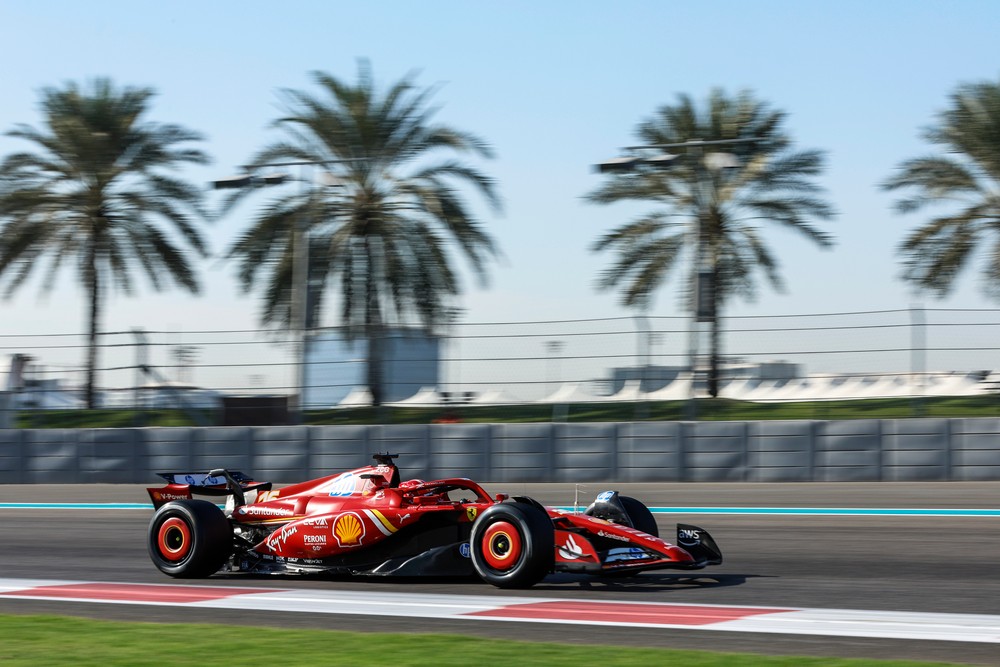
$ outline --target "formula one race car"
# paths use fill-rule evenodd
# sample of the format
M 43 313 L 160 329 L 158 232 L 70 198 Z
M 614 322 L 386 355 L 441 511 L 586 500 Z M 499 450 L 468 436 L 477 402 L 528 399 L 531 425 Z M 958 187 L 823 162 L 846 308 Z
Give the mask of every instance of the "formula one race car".
M 529 588 L 551 572 L 575 572 L 603 575 L 630 574 L 649 569 L 695 569 L 722 563 L 722 555 L 711 536 L 698 526 L 677 525 L 678 546 L 660 539 L 654 517 L 641 501 L 606 490 L 582 513 L 544 507 L 531 498 L 499 494 L 492 499 L 479 484 L 464 478 L 401 481 L 394 454 L 375 454 L 375 465 L 276 489 L 269 482 L 256 482 L 239 472 L 218 469 L 205 473 L 164 473 L 168 486 L 147 489 L 156 509 L 148 530 L 148 551 L 155 566 L 172 577 L 206 577 L 220 570 L 270 574 L 312 573 L 417 576 L 477 575 L 499 588 Z M 225 510 L 207 500 L 192 499 L 193 493 L 225 500 Z

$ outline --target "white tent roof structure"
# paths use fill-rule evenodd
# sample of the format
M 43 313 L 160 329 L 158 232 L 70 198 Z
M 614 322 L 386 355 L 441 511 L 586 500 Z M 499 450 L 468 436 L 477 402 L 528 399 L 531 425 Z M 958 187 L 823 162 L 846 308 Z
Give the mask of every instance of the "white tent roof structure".
M 897 398 L 910 396 L 915 388 L 911 386 L 909 378 L 905 376 L 884 376 L 877 379 L 863 388 L 854 398 Z
M 740 378 L 735 379 L 721 387 L 719 394 L 723 398 L 735 400 L 750 400 L 748 397 L 759 381 L 754 378 Z
M 744 400 L 755 402 L 768 402 L 774 400 L 778 400 L 784 386 L 782 381 L 769 380 L 761 382 L 751 390 L 746 393 Z
M 603 399 L 609 402 L 636 401 L 645 399 L 644 395 L 640 388 L 641 384 L 640 380 L 627 380 L 620 391 Z
M 840 386 L 837 378 L 826 375 L 814 375 L 807 378 L 809 381 L 808 388 L 804 388 L 799 397 L 788 400 L 809 401 L 818 401 L 831 400 L 831 395 L 840 391 Z
M 468 404 L 481 406 L 486 405 L 515 405 L 525 402 L 514 398 L 502 390 L 488 390 L 475 396 Z
M 820 374 L 786 380 L 761 380 L 754 378 L 740 378 L 721 386 L 719 396 L 730 399 L 757 402 L 791 402 L 910 397 L 915 396 L 969 396 L 981 394 L 1000 382 L 1000 373 L 985 381 L 980 373 L 950 373 L 902 374 L 855 377 Z M 691 373 L 681 373 L 672 382 L 654 392 L 641 392 L 639 379 L 628 380 L 621 390 L 610 396 L 598 396 L 587 391 L 583 382 L 571 382 L 564 384 L 551 394 L 532 402 L 543 404 L 560 404 L 605 402 L 687 400 L 691 395 Z M 449 405 L 435 387 L 427 386 L 408 398 L 388 404 L 393 407 L 437 407 Z M 487 390 L 468 401 L 466 405 L 514 405 L 528 402 L 509 395 L 502 388 Z M 371 395 L 366 387 L 354 387 L 336 407 L 363 407 L 371 405 Z M 199 393 L 180 384 L 170 383 L 186 394 Z
M 663 387 L 655 391 L 646 393 L 643 398 L 652 401 L 685 400 L 690 397 L 691 383 L 691 377 L 690 373 L 682 373 L 670 383 Z
M 423 387 L 413 395 L 403 400 L 393 402 L 386 404 L 392 407 L 434 407 L 443 404 L 443 399 L 435 387 L 427 386 Z
M 766 400 L 775 402 L 782 401 L 787 401 L 806 400 L 814 388 L 808 378 L 795 378 L 786 381 L 782 384 L 771 387 L 768 392 Z
M 939 374 L 916 375 L 902 374 L 879 376 L 844 378 L 833 376 L 813 376 L 789 381 L 780 387 L 770 383 L 763 383 L 748 391 L 738 386 L 724 390 L 723 395 L 729 398 L 739 398 L 743 400 L 764 402 L 779 401 L 813 401 L 911 397 L 918 396 L 966 396 L 977 395 L 989 389 L 989 384 L 982 381 L 981 374 L 952 373 L 943 375 Z
M 793 402 L 843 400 L 880 397 L 895 397 L 907 395 L 905 385 L 898 384 L 894 378 L 862 378 L 854 377 L 842 378 L 833 376 L 820 375 L 787 381 L 782 387 L 772 389 L 766 394 L 755 394 L 746 400 L 759 400 L 763 402 L 771 402 L 784 401 Z
M 935 375 L 928 376 L 924 382 L 923 389 L 923 395 L 934 396 L 964 396 L 977 395 L 983 392 L 985 386 L 981 381 L 979 375 L 957 373 L 945 376 Z
M 581 388 L 579 382 L 565 384 L 547 397 L 537 400 L 536 403 L 551 404 L 590 402 L 608 400 L 607 397 L 600 397 L 592 395 Z
M 348 394 L 338 403 L 336 407 L 341 408 L 367 407 L 372 405 L 372 399 L 371 394 L 367 387 L 353 387 Z
M 830 382 L 821 396 L 817 397 L 816 400 L 828 400 L 849 399 L 854 398 L 863 393 L 871 383 L 863 378 L 854 377 L 850 377 L 839 383 Z

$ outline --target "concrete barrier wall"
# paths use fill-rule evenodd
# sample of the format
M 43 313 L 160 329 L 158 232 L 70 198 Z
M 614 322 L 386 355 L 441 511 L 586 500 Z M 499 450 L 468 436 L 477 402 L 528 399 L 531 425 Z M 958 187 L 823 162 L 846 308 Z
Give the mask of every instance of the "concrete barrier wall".
M 1000 418 L 821 421 L 572 423 L 170 428 L 63 430 L 0 430 L 0 483 L 157 483 L 157 471 L 202 471 L 223 466 L 280 483 L 299 481 L 365 465 L 375 451 L 396 452 L 405 478 L 469 477 L 486 482 L 642 482 L 971 481 L 1000 480 Z

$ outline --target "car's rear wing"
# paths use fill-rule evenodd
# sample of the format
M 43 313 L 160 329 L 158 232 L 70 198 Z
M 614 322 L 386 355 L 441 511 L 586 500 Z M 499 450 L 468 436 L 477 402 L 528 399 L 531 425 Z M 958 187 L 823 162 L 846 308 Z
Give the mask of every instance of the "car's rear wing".
M 223 497 L 233 495 L 237 506 L 246 504 L 246 493 L 268 491 L 272 489 L 272 482 L 257 482 L 247 475 L 239 471 L 230 471 L 223 469 L 218 469 L 208 472 L 180 472 L 158 473 L 167 483 L 165 487 L 146 488 L 155 509 L 173 500 L 191 499 L 196 495 Z

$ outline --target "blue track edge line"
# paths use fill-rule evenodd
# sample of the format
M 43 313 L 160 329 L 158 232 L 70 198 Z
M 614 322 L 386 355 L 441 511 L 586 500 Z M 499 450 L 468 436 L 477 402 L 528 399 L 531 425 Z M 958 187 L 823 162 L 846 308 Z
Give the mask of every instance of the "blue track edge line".
M 878 516 L 955 517 L 1000 517 L 1000 509 L 979 509 L 903 508 L 828 508 L 768 507 L 649 507 L 650 511 L 655 514 L 716 515 L 820 516 Z M 153 510 L 152 504 L 136 503 L 0 503 L 0 509 L 119 510 Z M 566 511 L 574 511 L 572 506 L 561 506 L 555 508 Z

